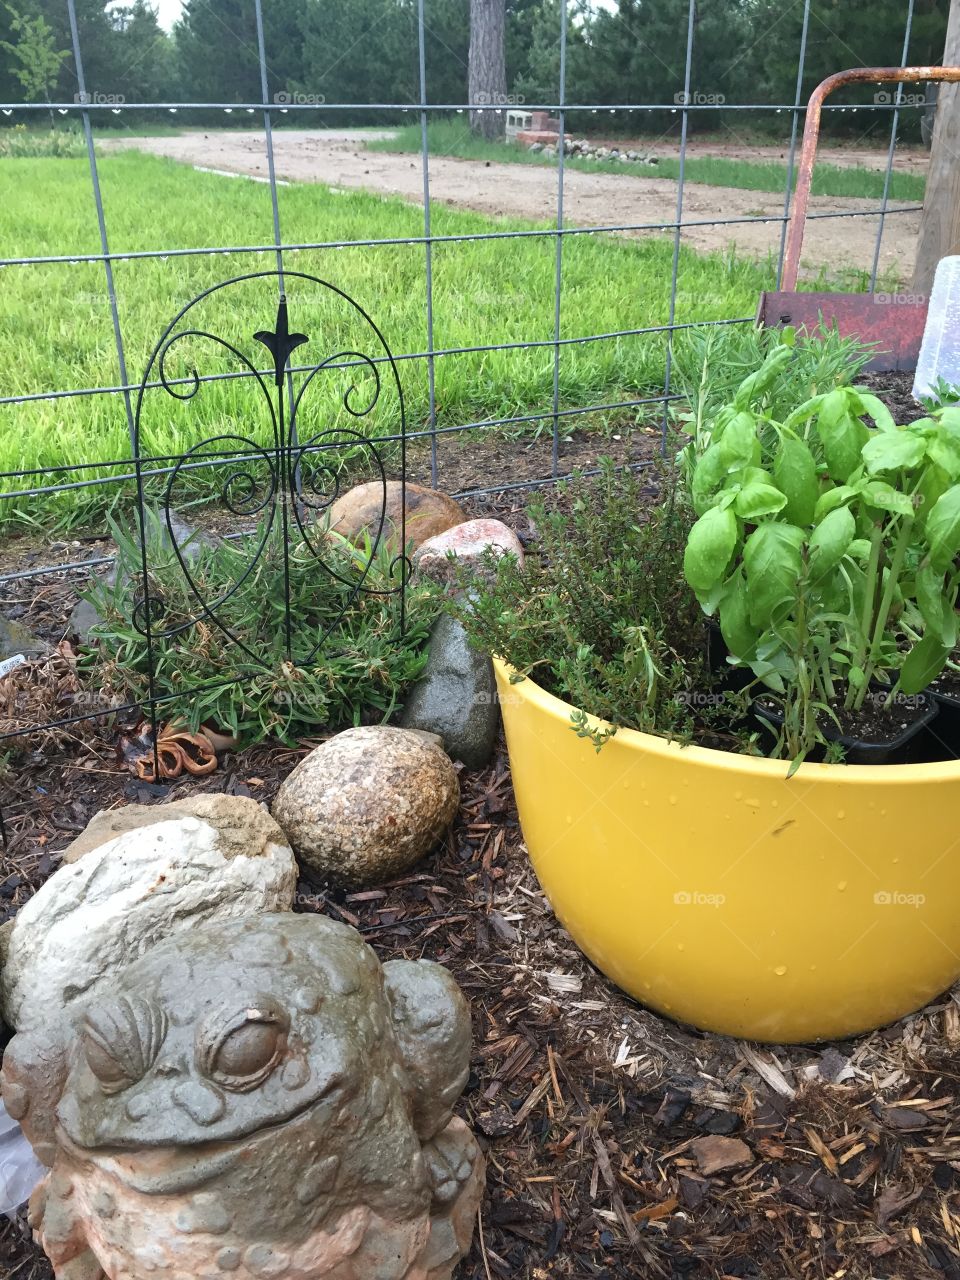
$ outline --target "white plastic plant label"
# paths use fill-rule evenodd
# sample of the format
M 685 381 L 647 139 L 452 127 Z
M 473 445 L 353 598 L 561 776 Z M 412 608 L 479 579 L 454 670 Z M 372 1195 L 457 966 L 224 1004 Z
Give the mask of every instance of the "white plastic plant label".
M 26 662 L 26 657 L 22 654 L 17 654 L 0 662 L 0 679 L 1 679 Z
M 941 399 L 941 392 L 951 389 L 960 395 L 960 256 L 945 256 L 938 264 L 928 306 L 928 312 L 912 392 L 915 399 L 930 398 Z

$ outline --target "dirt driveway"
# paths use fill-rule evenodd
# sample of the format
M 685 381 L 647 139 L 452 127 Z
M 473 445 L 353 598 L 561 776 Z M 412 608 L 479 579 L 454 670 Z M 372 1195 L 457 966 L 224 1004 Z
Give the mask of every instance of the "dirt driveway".
M 274 133 L 277 176 L 285 180 L 321 182 L 333 186 L 365 189 L 422 203 L 422 175 L 418 156 L 368 151 L 363 142 L 373 131 L 349 130 L 318 132 L 285 130 Z M 555 217 L 558 178 L 550 166 L 502 164 L 430 156 L 431 199 L 488 214 L 543 220 Z M 783 211 L 783 195 L 687 183 L 684 196 L 683 242 L 699 250 L 724 250 L 733 245 L 742 254 L 759 257 L 779 251 L 781 227 L 777 221 L 703 225 L 713 219 L 781 218 Z M 564 190 L 566 221 L 579 226 L 630 226 L 670 222 L 675 218 L 677 187 L 675 180 L 567 170 Z M 163 137 L 110 140 L 103 148 L 130 147 L 204 167 L 263 177 L 267 170 L 262 132 L 210 131 Z M 806 270 L 871 267 L 879 218 L 875 216 L 815 218 L 809 222 L 802 255 Z M 881 275 L 910 278 L 920 216 L 917 212 L 895 213 L 886 220 L 880 259 Z M 810 202 L 812 214 L 875 210 L 876 200 L 816 196 Z M 779 159 L 781 148 L 752 148 L 754 159 Z M 909 207 L 900 202 L 891 204 L 890 209 Z M 650 231 L 624 232 L 639 236 Z

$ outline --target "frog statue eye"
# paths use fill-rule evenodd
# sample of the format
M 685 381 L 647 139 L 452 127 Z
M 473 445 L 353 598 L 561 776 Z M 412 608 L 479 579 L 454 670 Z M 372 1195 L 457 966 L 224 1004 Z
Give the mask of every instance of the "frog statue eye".
M 85 1014 L 81 1028 L 83 1050 L 88 1064 L 105 1094 L 118 1093 L 143 1078 L 156 1059 L 167 1032 L 168 1024 L 163 1010 L 140 998 L 119 997 L 115 1000 L 99 1004 Z
M 284 1054 L 290 1023 L 289 1015 L 276 1000 L 268 996 L 257 996 L 243 1008 L 216 1013 L 198 1030 L 196 1050 L 198 1068 L 203 1074 L 223 1087 L 235 1092 L 244 1092 L 254 1089 L 268 1077 Z

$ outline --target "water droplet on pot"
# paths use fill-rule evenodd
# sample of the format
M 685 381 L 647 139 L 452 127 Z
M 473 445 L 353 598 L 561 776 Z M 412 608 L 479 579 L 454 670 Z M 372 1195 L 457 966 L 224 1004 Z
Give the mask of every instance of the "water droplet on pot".
M 784 976 L 787 972 L 787 966 L 783 965 L 775 967 L 774 973 L 778 976 Z

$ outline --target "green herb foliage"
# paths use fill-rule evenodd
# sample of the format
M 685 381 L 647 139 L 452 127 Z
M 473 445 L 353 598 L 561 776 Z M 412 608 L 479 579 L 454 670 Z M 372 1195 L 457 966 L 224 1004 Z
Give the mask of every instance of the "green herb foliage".
M 231 732 L 247 744 L 271 736 L 288 743 L 318 731 L 389 719 L 409 684 L 421 674 L 426 661 L 425 640 L 438 608 L 436 592 L 427 585 L 411 585 L 407 591 L 405 633 L 400 636 L 398 596 L 353 591 L 360 581 L 371 591 L 388 591 L 398 580 L 389 574 L 394 552 L 380 550 L 364 578 L 370 545 L 357 548 L 329 533 L 323 549 L 324 563 L 344 581 L 340 582 L 324 569 L 302 542 L 290 545 L 289 580 L 292 662 L 287 655 L 283 564 L 279 545 L 273 542 L 237 590 L 216 609 L 217 615 L 266 665 L 255 662 L 204 617 L 175 636 L 154 636 L 154 696 L 180 695 L 159 708 L 161 719 L 181 718 L 194 729 L 204 722 Z M 112 523 L 119 554 L 115 585 L 103 580 L 85 594 L 103 617 L 84 660 L 106 689 L 136 703 L 149 695 L 147 645 L 132 621 L 141 563 L 139 534 Z M 158 518 L 151 514 L 146 522 L 151 599 L 163 601 L 163 613 L 155 616 L 154 627 L 159 633 L 202 613 Z M 204 601 L 213 606 L 243 577 L 261 533 L 242 540 L 190 546 L 192 576 Z M 314 659 L 307 655 L 329 626 L 334 628 Z
M 822 737 L 821 722 L 839 706 L 857 713 L 872 686 L 890 685 L 890 695 L 919 693 L 940 673 L 957 639 L 956 605 L 960 543 L 960 409 L 945 407 L 929 417 L 898 428 L 884 404 L 867 390 L 843 385 L 814 396 L 779 420 L 768 410 L 795 357 L 789 344 L 775 346 L 759 369 L 746 378 L 709 427 L 687 446 L 683 459 L 698 520 L 690 531 L 684 561 L 685 574 L 707 614 L 716 615 L 733 661 L 749 668 L 781 704 L 785 719 L 776 752 L 797 764 Z
M 695 597 L 682 578 L 682 555 L 691 517 L 678 492 L 675 475 L 664 470 L 656 476 L 662 488 L 661 501 L 651 507 L 651 473 L 621 470 L 603 459 L 599 477 L 579 478 L 529 508 L 539 537 L 522 570 L 512 556 L 498 560 L 493 585 L 472 584 L 474 590 L 451 606 L 477 647 L 499 655 L 522 675 L 531 674 L 541 686 L 577 706 L 571 727 L 599 748 L 610 735 L 610 727 L 597 727 L 593 719 L 666 735 L 686 736 L 692 728 L 690 689 L 706 689 L 705 630 Z
M 757 409 L 778 420 L 786 416 L 796 407 L 814 396 L 853 382 L 870 358 L 873 348 L 854 339 L 841 337 L 836 329 L 822 326 L 815 334 L 798 336 L 790 329 L 724 327 L 689 331 L 686 342 L 674 352 L 674 372 L 686 402 L 678 417 L 681 424 L 697 440 L 710 432 L 715 417 L 730 402 L 745 379 L 754 374 L 773 351 L 782 346 L 793 346 L 795 357 L 779 369 L 778 377 L 771 379 L 755 395 Z
M 82 134 L 73 129 L 30 130 L 21 124 L 0 130 L 0 158 L 79 158 L 86 156 L 86 146 Z

